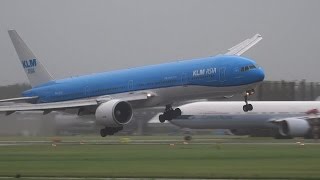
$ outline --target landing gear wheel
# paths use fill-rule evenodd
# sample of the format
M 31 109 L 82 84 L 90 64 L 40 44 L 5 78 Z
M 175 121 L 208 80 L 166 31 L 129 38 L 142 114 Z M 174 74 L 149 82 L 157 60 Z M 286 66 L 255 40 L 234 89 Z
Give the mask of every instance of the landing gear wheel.
M 167 114 L 166 118 L 169 122 L 170 121 L 173 119 L 172 113 L 168 115 Z
M 179 117 L 177 116 L 181 116 L 182 113 L 180 109 L 179 108 L 173 109 L 171 105 L 166 105 L 166 106 L 165 110 L 163 114 L 159 115 L 159 120 L 161 123 L 165 122 L 165 120 L 171 121 L 173 119 Z
M 105 129 L 101 129 L 100 132 L 101 137 L 106 137 L 107 135 L 107 133 Z
M 243 106 L 243 111 L 246 112 L 254 110 L 253 109 L 253 108 L 252 104 L 247 104 Z
M 181 116 L 182 112 L 181 112 L 180 108 L 176 108 L 174 111 L 175 115 L 175 117 Z
M 187 141 L 191 141 L 192 140 L 192 136 L 190 135 L 186 135 L 185 137 L 184 135 L 184 140 Z
M 244 105 L 243 107 L 243 111 L 246 112 L 248 112 L 248 108 L 247 105 Z
M 166 122 L 165 121 L 164 115 L 162 114 L 160 114 L 159 117 L 159 121 L 162 123 Z

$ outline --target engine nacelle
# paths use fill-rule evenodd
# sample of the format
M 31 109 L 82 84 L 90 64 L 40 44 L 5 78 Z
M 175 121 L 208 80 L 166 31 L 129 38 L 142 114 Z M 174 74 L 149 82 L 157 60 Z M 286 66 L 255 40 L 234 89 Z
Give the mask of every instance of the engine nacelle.
M 309 131 L 311 127 L 307 120 L 296 118 L 288 118 L 274 122 L 278 125 L 280 135 L 284 136 L 297 137 L 302 137 L 306 135 Z
M 133 114 L 132 108 L 130 104 L 128 102 L 117 100 L 119 99 L 115 99 L 101 104 L 96 110 L 95 114 L 96 120 L 96 124 L 101 126 L 110 127 L 119 127 L 128 123 L 129 123 L 132 118 Z

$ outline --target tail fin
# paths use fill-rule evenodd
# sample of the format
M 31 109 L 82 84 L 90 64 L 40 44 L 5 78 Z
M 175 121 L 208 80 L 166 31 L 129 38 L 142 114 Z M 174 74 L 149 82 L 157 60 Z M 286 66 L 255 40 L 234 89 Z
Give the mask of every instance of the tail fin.
M 35 56 L 20 37 L 16 31 L 14 30 L 9 30 L 8 32 L 12 42 L 21 62 L 23 67 L 32 87 L 34 87 L 43 83 L 53 80 L 52 76 L 50 74 L 37 58 Z

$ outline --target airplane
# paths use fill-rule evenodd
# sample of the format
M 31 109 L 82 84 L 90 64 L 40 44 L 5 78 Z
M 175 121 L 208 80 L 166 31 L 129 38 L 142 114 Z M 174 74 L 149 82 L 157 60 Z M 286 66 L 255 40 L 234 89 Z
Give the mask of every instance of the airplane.
M 63 111 L 80 115 L 94 114 L 96 120 L 96 124 L 102 127 L 99 134 L 103 137 L 110 135 L 122 130 L 124 125 L 131 121 L 134 109 L 140 108 L 160 106 L 165 106 L 165 110 L 159 117 L 160 121 L 170 120 L 182 114 L 179 108 L 173 109 L 172 104 L 176 102 L 195 99 L 213 97 L 222 97 L 235 94 L 243 93 L 245 102 L 242 110 L 249 111 L 254 107 L 248 103 L 248 97 L 254 93 L 254 89 L 265 77 L 263 69 L 258 66 L 256 62 L 248 58 L 239 56 L 260 41 L 263 38 L 258 34 L 229 49 L 226 54 L 211 57 L 189 60 L 184 60 L 161 64 L 92 74 L 68 78 L 57 80 L 52 77 L 43 64 L 31 51 L 15 30 L 9 30 L 8 32 L 23 68 L 30 82 L 32 89 L 22 92 L 22 97 L 0 100 L 0 103 L 13 103 L 0 106 L 0 112 L 4 112 L 9 115 L 17 111 L 43 111 L 43 114 L 47 114 L 53 111 Z
M 316 124 L 319 118 L 317 115 L 320 109 L 320 101 L 251 101 L 255 108 L 253 112 L 245 112 L 239 111 L 237 107 L 242 103 L 238 101 L 224 101 L 216 102 L 208 101 L 206 102 L 195 102 L 179 106 L 182 112 L 181 116 L 175 118 L 169 122 L 182 128 L 197 129 L 229 129 L 232 133 L 242 135 L 249 135 L 251 131 L 268 129 L 277 131 L 273 134 L 278 138 L 305 137 L 313 133 L 313 128 L 319 129 L 320 121 Z M 315 127 L 313 125 L 319 126 Z

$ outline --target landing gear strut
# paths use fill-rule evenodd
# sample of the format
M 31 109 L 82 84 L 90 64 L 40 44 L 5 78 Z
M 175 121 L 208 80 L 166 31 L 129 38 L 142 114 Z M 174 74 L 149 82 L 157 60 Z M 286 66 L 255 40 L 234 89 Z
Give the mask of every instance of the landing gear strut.
M 250 90 L 246 91 L 244 98 L 245 101 L 245 105 L 243 107 L 243 111 L 246 112 L 254 110 L 253 109 L 253 108 L 252 104 L 248 104 L 248 96 L 253 95 L 255 92 L 253 88 L 252 90 Z
M 113 135 L 118 132 L 122 130 L 123 129 L 122 125 L 121 127 L 106 127 L 100 130 L 100 133 L 101 137 L 106 137 L 108 135 Z
M 164 113 L 159 115 L 159 120 L 161 123 L 165 122 L 165 120 L 171 121 L 173 119 L 181 115 L 181 110 L 179 108 L 173 109 L 171 105 L 166 105 L 166 107 Z

